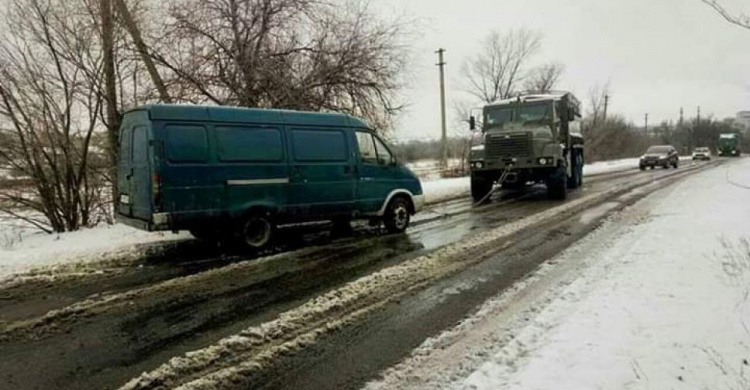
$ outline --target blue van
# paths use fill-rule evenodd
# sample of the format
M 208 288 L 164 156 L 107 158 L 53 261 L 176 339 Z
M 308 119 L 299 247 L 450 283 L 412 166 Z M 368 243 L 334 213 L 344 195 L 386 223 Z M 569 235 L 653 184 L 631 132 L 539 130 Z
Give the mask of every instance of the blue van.
M 129 111 L 124 116 L 120 130 L 118 176 L 118 221 L 147 231 L 168 230 L 189 230 L 196 238 L 212 240 L 234 237 L 251 249 L 261 249 L 273 242 L 277 225 L 326 220 L 347 224 L 354 219 L 368 219 L 377 224 L 382 222 L 389 232 L 402 232 L 407 228 L 411 216 L 423 207 L 424 198 L 420 182 L 414 173 L 398 162 L 391 148 L 364 122 L 349 115 L 264 109 L 178 105 L 149 105 Z

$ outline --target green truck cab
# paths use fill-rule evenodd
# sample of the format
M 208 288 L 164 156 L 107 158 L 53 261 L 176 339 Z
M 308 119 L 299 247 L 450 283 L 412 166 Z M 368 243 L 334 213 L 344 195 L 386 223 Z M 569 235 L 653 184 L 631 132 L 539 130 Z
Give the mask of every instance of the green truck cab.
M 724 133 L 720 134 L 718 139 L 717 146 L 718 151 L 720 156 L 730 156 L 737 157 L 741 156 L 741 134 L 738 132 L 731 133 Z
M 566 199 L 568 189 L 580 188 L 582 182 L 584 158 L 583 139 L 580 130 L 580 102 L 572 94 L 566 92 L 544 95 L 526 95 L 485 106 L 483 110 L 482 130 L 484 134 L 484 144 L 470 150 L 471 188 L 472 197 L 478 202 L 486 198 L 496 182 L 506 188 L 519 188 L 530 182 L 546 183 L 550 197 L 556 199 Z M 472 129 L 476 122 L 470 117 Z
M 407 228 L 411 216 L 423 207 L 424 197 L 420 182 L 414 173 L 398 162 L 391 148 L 364 122 L 349 115 L 264 109 L 179 105 L 152 105 L 131 110 L 124 115 L 120 131 L 119 145 L 117 218 L 120 222 L 145 230 L 188 230 L 198 238 L 213 239 L 233 238 L 256 250 L 272 243 L 278 225 L 329 220 L 346 223 L 354 219 L 365 219 L 384 224 L 390 232 L 401 232 Z

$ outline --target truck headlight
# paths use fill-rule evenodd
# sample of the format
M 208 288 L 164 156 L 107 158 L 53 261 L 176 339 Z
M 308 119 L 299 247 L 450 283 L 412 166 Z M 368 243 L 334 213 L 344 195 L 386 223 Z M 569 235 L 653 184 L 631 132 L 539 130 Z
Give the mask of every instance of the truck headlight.
M 478 169 L 482 169 L 483 167 L 483 163 L 480 161 L 479 161 L 475 163 L 475 167 Z
M 547 163 L 547 159 L 545 158 L 539 158 L 538 162 L 542 165 L 546 165 Z

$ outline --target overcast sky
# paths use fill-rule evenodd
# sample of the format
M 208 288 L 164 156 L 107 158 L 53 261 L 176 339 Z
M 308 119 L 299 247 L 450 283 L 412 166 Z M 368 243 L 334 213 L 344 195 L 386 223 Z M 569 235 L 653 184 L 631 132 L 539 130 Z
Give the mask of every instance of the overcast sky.
M 461 98 L 461 64 L 478 50 L 482 39 L 491 30 L 506 31 L 511 28 L 526 27 L 543 33 L 542 49 L 534 59 L 537 64 L 556 60 L 566 66 L 559 88 L 572 91 L 582 100 L 586 99 L 589 89 L 597 83 L 609 82 L 612 90 L 609 112 L 622 114 L 642 126 L 644 113 L 649 112 L 649 123 L 678 118 L 680 106 L 685 107 L 686 117 L 695 115 L 696 107 L 701 105 L 702 115 L 734 116 L 737 111 L 750 108 L 750 31 L 729 24 L 699 0 L 373 0 L 371 5 L 384 13 L 406 14 L 417 19 L 409 88 L 403 96 L 410 108 L 400 117 L 394 136 L 400 140 L 440 137 L 437 55 L 433 52 L 439 47 L 446 48 L 446 73 L 449 133 L 459 132 L 451 108 L 451 100 Z M 750 3 L 746 0 L 722 0 L 731 9 L 750 13 Z

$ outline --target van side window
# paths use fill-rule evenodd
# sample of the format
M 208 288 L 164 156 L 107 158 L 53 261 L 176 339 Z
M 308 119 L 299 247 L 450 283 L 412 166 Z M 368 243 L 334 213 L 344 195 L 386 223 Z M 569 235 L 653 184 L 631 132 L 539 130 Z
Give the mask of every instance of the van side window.
M 147 126 L 136 126 L 133 131 L 133 161 L 143 163 L 148 162 L 148 154 L 149 146 L 147 130 Z
M 206 128 L 202 126 L 188 125 L 166 125 L 167 141 L 167 157 L 170 162 L 185 163 L 203 163 L 207 161 L 208 152 L 207 135 Z
M 390 152 L 384 144 L 379 138 L 375 137 L 378 160 L 379 165 L 386 165 L 390 164 L 393 159 Z
M 304 130 L 296 129 L 291 131 L 294 156 L 295 161 L 320 162 L 339 162 L 348 160 L 347 146 L 345 136 L 343 131 L 318 130 Z
M 232 127 L 219 127 L 216 128 L 217 145 L 219 160 L 229 162 L 277 162 L 283 160 L 283 149 L 280 129 L 274 128 Z
M 121 130 L 120 134 L 120 138 L 119 157 L 121 162 L 130 162 L 131 156 L 132 127 L 126 127 Z
M 369 164 L 377 164 L 377 154 L 375 146 L 372 135 L 370 133 L 362 132 L 356 132 L 357 143 L 362 163 Z

